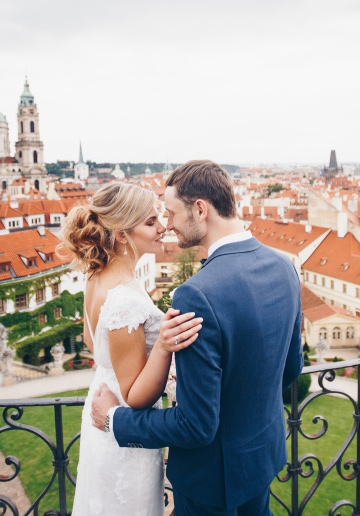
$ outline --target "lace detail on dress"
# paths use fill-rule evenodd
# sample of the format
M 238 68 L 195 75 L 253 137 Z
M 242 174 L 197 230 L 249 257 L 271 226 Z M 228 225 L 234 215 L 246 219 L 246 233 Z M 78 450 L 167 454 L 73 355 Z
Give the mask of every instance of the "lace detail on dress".
M 101 314 L 104 326 L 108 330 L 113 330 L 128 327 L 129 335 L 133 329 L 137 330 L 140 324 L 144 324 L 153 309 L 153 305 L 144 297 L 142 300 L 142 294 L 131 288 L 118 288 L 124 286 L 120 285 L 108 291 L 107 298 L 101 310 Z

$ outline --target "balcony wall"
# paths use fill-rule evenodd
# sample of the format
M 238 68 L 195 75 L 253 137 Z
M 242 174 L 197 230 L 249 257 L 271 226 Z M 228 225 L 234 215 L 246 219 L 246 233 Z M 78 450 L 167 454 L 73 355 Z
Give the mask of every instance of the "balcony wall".
M 287 465 L 274 481 L 272 485 L 272 505 L 274 514 L 294 516 L 307 515 L 315 516 L 311 506 L 316 496 L 321 504 L 321 514 L 333 516 L 347 515 L 360 516 L 360 442 L 359 427 L 360 415 L 358 402 L 359 396 L 359 381 L 352 381 L 351 386 L 356 385 L 356 395 L 351 395 L 332 386 L 337 374 L 345 368 L 352 367 L 359 373 L 360 359 L 314 366 L 304 368 L 302 374 L 317 373 L 318 389 L 305 398 L 300 404 L 298 400 L 298 381 L 291 386 L 291 406 L 284 407 L 287 426 L 287 437 L 289 444 L 289 459 Z M 58 508 L 40 511 L 45 516 L 69 516 L 71 511 L 67 501 L 67 485 L 77 483 L 73 473 L 76 468 L 73 463 L 70 467 L 74 444 L 79 440 L 79 433 L 69 439 L 65 438 L 66 426 L 62 418 L 67 407 L 83 406 L 84 398 L 67 398 L 22 399 L 18 400 L 0 400 L 4 425 L 0 429 L 0 435 L 9 432 L 28 432 L 34 435 L 40 445 L 49 448 L 49 463 L 50 473 L 35 471 L 34 475 L 43 475 L 44 487 L 21 514 L 39 516 L 39 507 L 50 488 L 57 490 Z M 327 399 L 331 405 L 334 394 L 345 399 L 343 418 L 350 422 L 350 428 L 344 428 L 338 436 L 338 445 L 330 450 L 332 458 L 325 462 L 312 452 L 312 443 L 321 439 L 326 440 L 331 430 L 331 418 L 311 411 L 318 409 L 317 400 Z M 6 464 L 12 466 L 12 473 L 5 473 L 5 465 L 0 463 L 0 513 L 6 515 L 21 515 L 15 503 L 6 493 L 5 484 L 9 485 L 17 480 L 22 466 L 17 456 L 19 450 L 15 448 L 5 459 Z M 41 420 L 38 427 L 25 424 L 27 410 L 45 406 L 53 408 L 54 439 L 41 430 Z M 330 496 L 318 495 L 321 491 L 326 493 L 326 483 L 330 474 L 340 486 L 351 485 L 351 496 L 333 500 Z M 167 504 L 171 486 L 167 484 L 165 492 L 165 503 Z M 167 515 L 175 515 L 174 509 L 169 505 L 167 509 Z M 303 419 L 309 420 L 309 412 L 312 428 L 309 432 L 309 421 L 303 426 Z M 286 486 L 286 496 L 279 496 L 279 492 L 284 493 L 283 486 Z M 304 442 L 307 448 L 304 453 Z

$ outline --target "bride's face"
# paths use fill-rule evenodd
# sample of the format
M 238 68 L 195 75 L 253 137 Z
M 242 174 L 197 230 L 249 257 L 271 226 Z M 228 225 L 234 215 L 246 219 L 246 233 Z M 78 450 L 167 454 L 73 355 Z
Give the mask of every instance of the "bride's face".
M 128 233 L 132 240 L 138 253 L 139 257 L 146 253 L 154 253 L 156 254 L 162 251 L 162 236 L 165 231 L 165 227 L 160 222 L 158 218 L 158 213 L 155 207 L 154 207 L 144 221 L 137 225 L 130 231 Z

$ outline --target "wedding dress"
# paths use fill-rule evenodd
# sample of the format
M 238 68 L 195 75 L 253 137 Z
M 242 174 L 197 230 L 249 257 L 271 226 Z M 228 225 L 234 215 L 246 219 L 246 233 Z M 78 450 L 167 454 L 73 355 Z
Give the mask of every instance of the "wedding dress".
M 98 366 L 83 409 L 77 482 L 72 516 L 90 516 L 94 515 L 111 516 L 164 516 L 163 455 L 161 449 L 130 448 L 120 448 L 112 432 L 106 433 L 92 426 L 90 414 L 93 393 L 103 381 L 118 396 L 120 406 L 128 406 L 121 396 L 120 388 L 112 366 L 109 354 L 108 331 L 127 327 L 129 333 L 143 324 L 148 356 L 159 334 L 160 324 L 163 314 L 144 293 L 128 286 L 119 285 L 108 291 L 106 300 L 101 308 L 97 326 L 93 335 L 90 324 L 89 329 L 94 345 L 94 359 Z M 158 409 L 162 408 L 161 399 L 153 406 Z

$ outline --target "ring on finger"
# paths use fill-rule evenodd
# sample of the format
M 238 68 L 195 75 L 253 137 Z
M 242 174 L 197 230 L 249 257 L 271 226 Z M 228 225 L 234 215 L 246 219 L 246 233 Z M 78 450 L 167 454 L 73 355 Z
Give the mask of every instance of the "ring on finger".
M 175 336 L 174 340 L 176 347 L 178 344 L 178 336 Z

